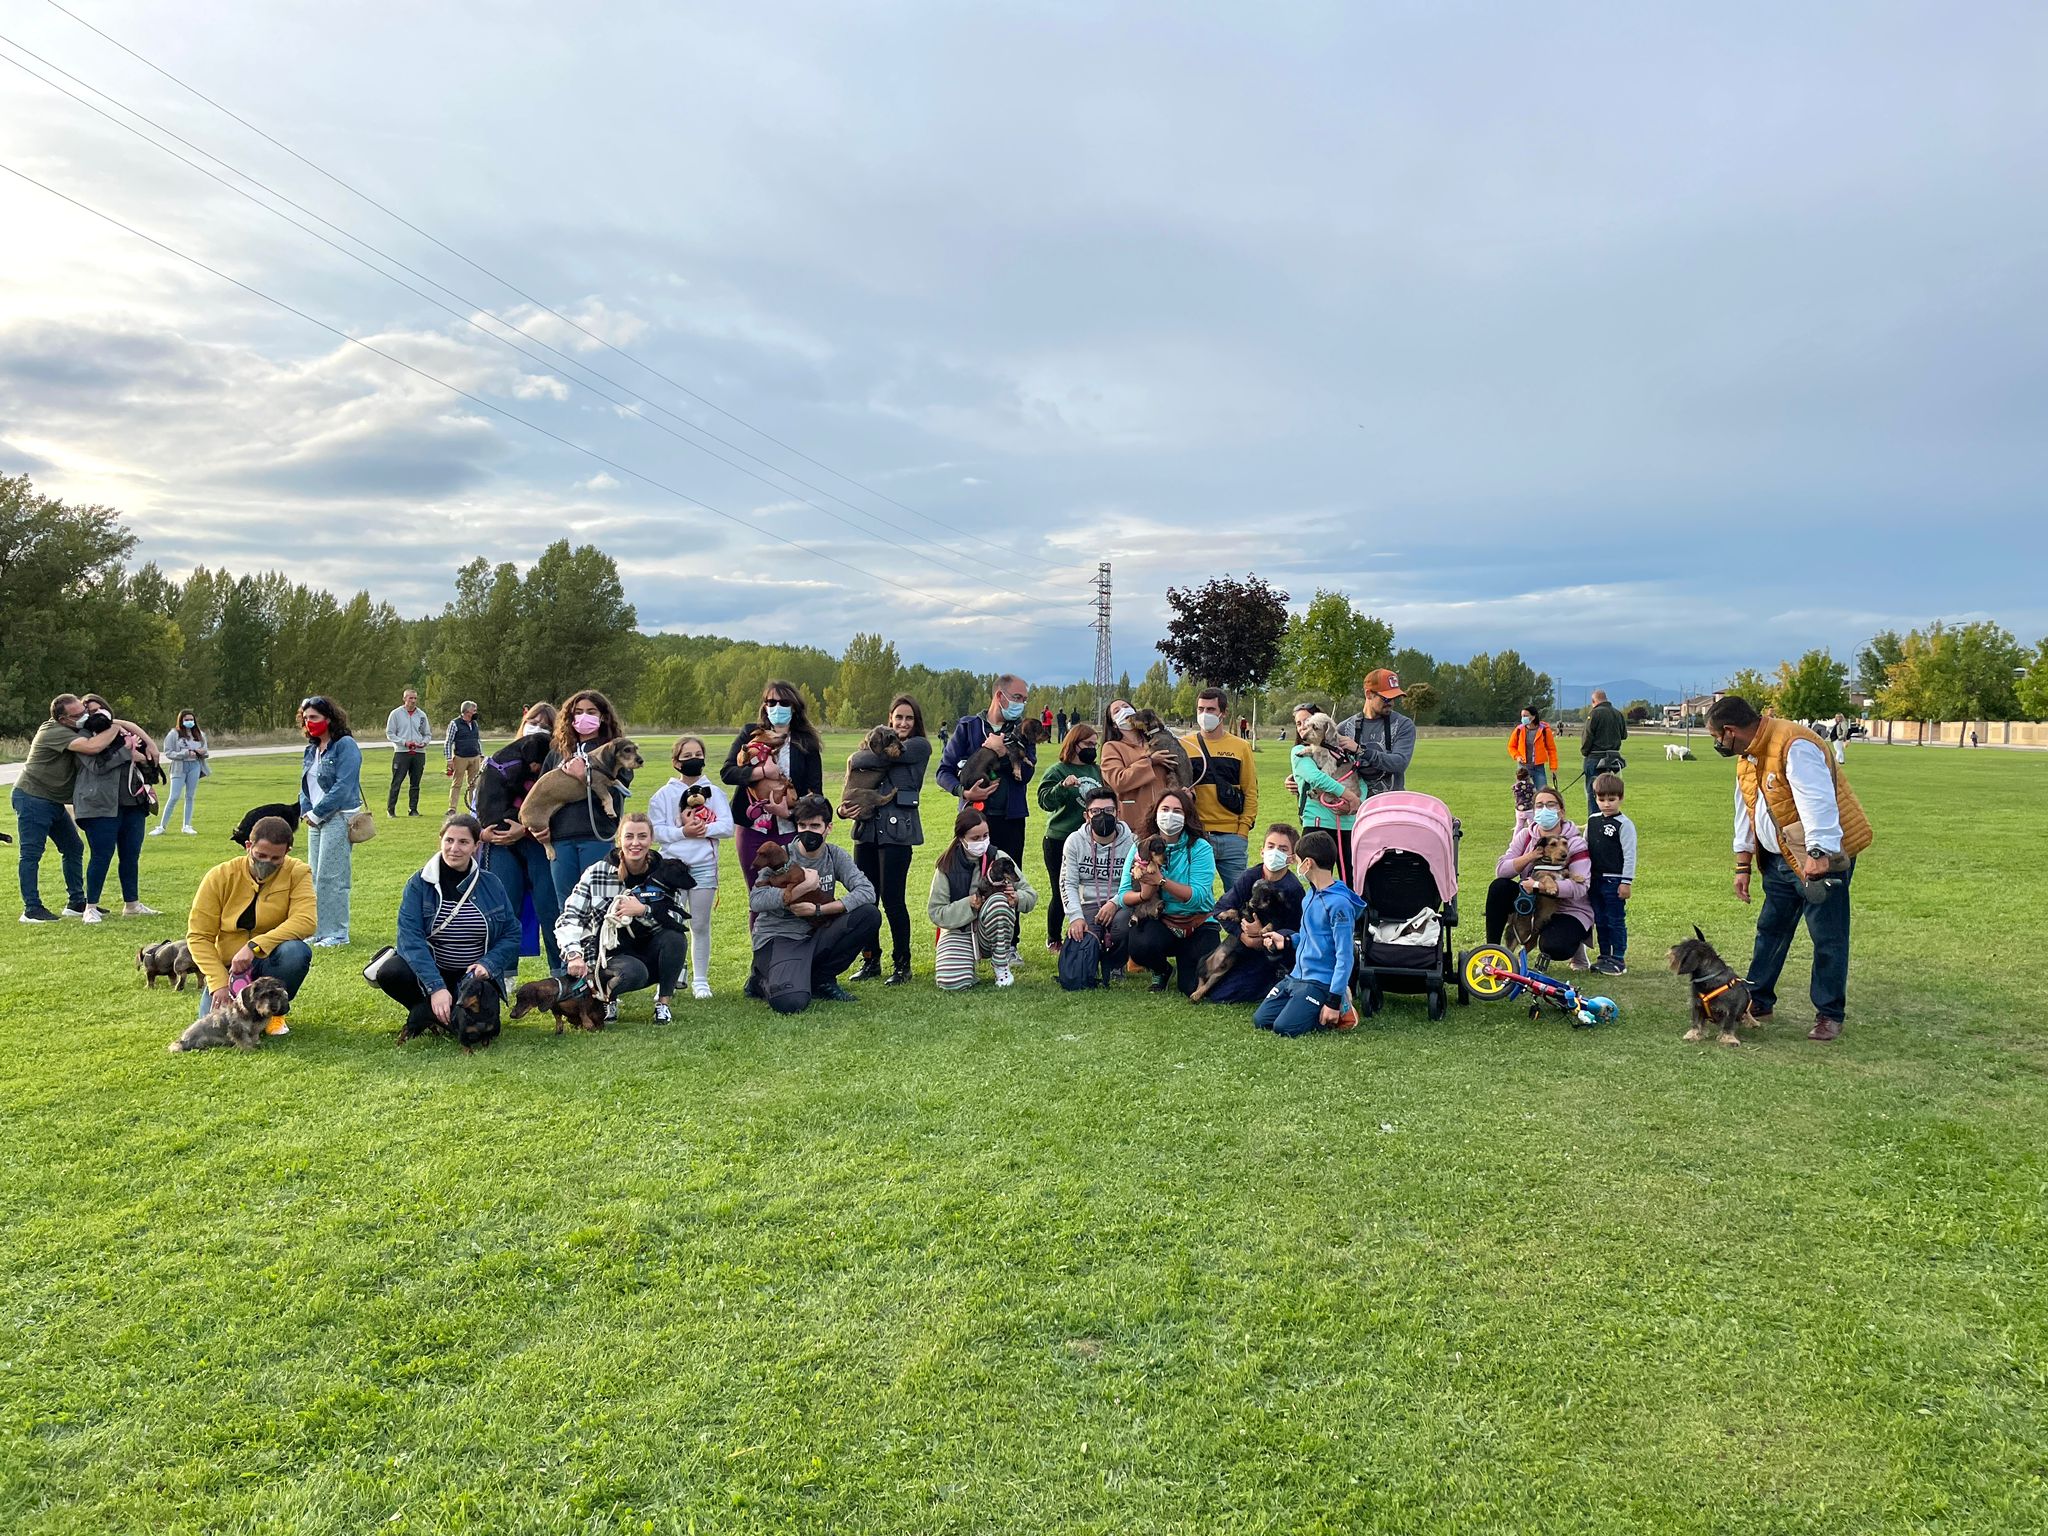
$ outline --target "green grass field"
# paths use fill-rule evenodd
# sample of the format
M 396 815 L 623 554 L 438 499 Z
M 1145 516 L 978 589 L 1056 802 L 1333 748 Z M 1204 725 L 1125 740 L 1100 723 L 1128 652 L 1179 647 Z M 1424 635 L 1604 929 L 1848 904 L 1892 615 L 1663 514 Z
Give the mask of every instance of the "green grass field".
M 401 820 L 357 853 L 353 949 L 320 953 L 288 1038 L 257 1054 L 165 1055 L 193 1006 L 134 973 L 137 944 L 182 931 L 176 917 L 0 932 L 0 1530 L 55 1531 L 2017 1531 L 2048 1527 L 2047 1042 L 2038 1023 L 2048 757 L 1863 748 L 1849 762 L 1880 839 L 1858 872 L 1849 1031 L 1830 1048 L 1807 1044 L 1802 938 L 1776 1027 L 1742 1051 L 1681 1044 L 1686 996 L 1660 955 L 1695 920 L 1743 965 L 1750 918 L 1727 891 L 1729 768 L 1641 751 L 1629 782 L 1644 851 L 1620 1024 L 1591 1032 L 1481 1004 L 1432 1025 L 1412 998 L 1352 1034 L 1278 1042 L 1232 1011 L 1142 993 L 1061 995 L 1037 949 L 1014 991 L 939 998 L 921 934 L 917 984 L 784 1020 L 743 999 L 743 905 L 729 854 L 712 1001 L 656 1031 L 643 993 L 607 1033 L 558 1039 L 525 1021 L 473 1059 L 433 1039 L 395 1048 L 396 1013 L 359 979 L 436 824 Z M 1410 778 L 1463 816 L 1470 912 L 1508 829 L 1506 758 L 1497 742 L 1424 740 Z M 199 837 L 149 840 L 144 899 L 179 911 L 243 807 L 290 792 L 295 758 L 230 761 L 203 788 Z

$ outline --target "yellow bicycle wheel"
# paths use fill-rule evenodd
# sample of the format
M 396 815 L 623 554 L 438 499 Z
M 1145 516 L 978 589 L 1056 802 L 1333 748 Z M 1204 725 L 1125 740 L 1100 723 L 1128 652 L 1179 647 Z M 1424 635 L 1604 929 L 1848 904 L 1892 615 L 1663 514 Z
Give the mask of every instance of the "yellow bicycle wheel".
M 1493 970 L 1511 973 L 1516 969 L 1513 957 L 1501 947 L 1488 945 L 1467 952 L 1461 963 L 1461 979 L 1467 991 L 1476 998 L 1490 1000 L 1504 995 L 1512 984 L 1505 976 L 1488 974 Z

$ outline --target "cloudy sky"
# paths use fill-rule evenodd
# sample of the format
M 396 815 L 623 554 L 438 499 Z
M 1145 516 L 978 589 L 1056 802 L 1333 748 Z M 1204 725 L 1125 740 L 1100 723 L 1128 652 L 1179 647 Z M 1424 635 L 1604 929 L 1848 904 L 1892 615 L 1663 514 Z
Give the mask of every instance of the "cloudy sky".
M 0 161 L 334 327 L 327 331 L 9 175 L 0 175 L 0 470 L 122 511 L 159 564 L 266 567 L 436 610 L 465 558 L 526 559 L 564 533 L 612 552 L 647 626 L 840 644 L 858 628 L 883 628 L 913 658 L 1071 679 L 1092 669 L 1088 590 L 1097 559 L 1115 563 L 1118 666 L 1148 665 L 1168 585 L 1254 569 L 1306 602 L 1318 585 L 1341 589 L 1440 656 L 1513 646 L 1561 679 L 1697 683 L 1819 643 L 1844 654 L 1879 625 L 1988 615 L 2034 640 L 2047 628 L 2048 10 L 2038 4 L 1688 5 L 699 5 L 67 3 L 75 12 L 471 260 L 381 212 L 43 1 L 0 10 Z M 24 64 L 150 134 L 88 85 L 188 140 L 217 182 L 16 68 Z M 411 292 L 264 210 L 275 202 L 200 149 L 309 209 L 285 212 L 421 290 Z

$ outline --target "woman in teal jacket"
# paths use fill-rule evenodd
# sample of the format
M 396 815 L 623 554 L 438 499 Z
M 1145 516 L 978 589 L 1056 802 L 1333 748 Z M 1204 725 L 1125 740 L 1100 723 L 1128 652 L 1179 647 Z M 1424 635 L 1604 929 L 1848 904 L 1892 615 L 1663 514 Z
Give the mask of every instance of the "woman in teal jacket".
M 1117 898 L 1121 910 L 1114 915 L 1112 932 L 1126 949 L 1132 962 L 1155 973 L 1151 991 L 1164 991 L 1177 980 L 1182 995 L 1190 995 L 1199 983 L 1201 963 L 1218 943 L 1221 935 L 1213 918 L 1215 877 L 1214 853 L 1199 823 L 1192 791 L 1174 788 L 1163 794 L 1125 863 Z M 1133 918 L 1134 909 L 1155 896 L 1161 901 L 1161 915 Z M 1164 856 L 1155 862 L 1146 853 L 1154 833 L 1165 842 Z
M 1295 709 L 1296 738 L 1290 750 L 1290 786 L 1297 797 L 1303 831 L 1328 830 L 1338 843 L 1338 878 L 1349 886 L 1351 877 L 1351 830 L 1362 795 L 1356 767 L 1332 758 L 1331 745 L 1343 741 L 1331 717 L 1314 705 L 1300 705 Z

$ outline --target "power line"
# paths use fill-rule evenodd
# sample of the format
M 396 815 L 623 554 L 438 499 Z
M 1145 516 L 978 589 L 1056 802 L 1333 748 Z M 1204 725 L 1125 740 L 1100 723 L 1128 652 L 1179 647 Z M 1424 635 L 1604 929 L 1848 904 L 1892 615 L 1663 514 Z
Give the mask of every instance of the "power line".
M 721 509 L 500 406 L 341 329 L 44 182 L 1 160 L 0 169 L 20 180 L 345 341 L 402 368 L 478 406 L 692 506 L 817 559 L 922 598 L 981 617 L 1047 630 L 1086 629 L 1091 626 L 1048 625 L 1006 614 L 988 615 L 973 605 L 949 599 L 865 569 Z
M 945 530 L 949 525 L 878 490 L 799 449 L 723 407 L 564 314 L 307 157 L 273 135 L 54 0 L 46 0 L 53 8 L 333 183 L 538 308 L 687 396 L 789 453 L 884 502 Z M 951 528 L 953 532 L 1017 560 L 1025 559 L 1018 550 L 990 541 L 964 528 Z M 1044 567 L 1081 569 L 1093 562 L 1041 562 Z
M 24 46 L 2 33 L 0 40 L 157 130 L 389 262 L 465 304 L 472 313 L 460 311 L 380 267 L 138 129 L 2 52 L 0 59 L 304 233 L 473 328 L 487 338 L 552 371 L 557 365 L 484 326 L 474 315 L 477 311 L 547 350 L 569 366 L 613 386 L 628 397 L 619 401 L 580 377 L 572 380 L 640 421 L 733 468 L 863 535 L 973 582 L 1046 607 L 1087 607 L 1083 599 L 1055 599 L 1009 586 L 862 527 L 647 416 L 630 402 L 645 404 L 676 421 L 686 430 L 729 448 L 793 482 L 839 502 L 859 516 L 917 539 L 916 532 L 884 519 L 798 477 L 639 395 L 625 384 L 577 360 L 516 324 L 359 237 Z M 983 558 L 962 551 L 962 557 L 999 570 Z

